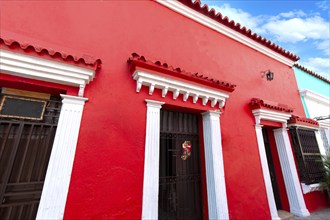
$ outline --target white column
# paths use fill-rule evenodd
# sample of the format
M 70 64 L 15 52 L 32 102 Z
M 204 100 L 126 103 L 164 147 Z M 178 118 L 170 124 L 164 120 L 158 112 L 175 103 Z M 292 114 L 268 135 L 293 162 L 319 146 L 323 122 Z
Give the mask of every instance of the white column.
M 326 154 L 325 144 L 324 144 L 321 136 L 320 131 L 315 131 L 315 135 L 316 139 L 319 149 L 319 150 L 321 154 L 321 155 L 325 156 Z
M 224 172 L 224 167 L 222 150 L 222 146 L 220 124 L 220 112 L 213 111 L 209 111 L 202 114 L 203 118 L 203 132 L 204 138 L 205 158 L 206 168 L 207 190 L 208 203 L 209 219 L 229 219 L 228 210 L 226 191 Z
M 274 197 L 272 185 L 269 170 L 267 158 L 265 148 L 262 130 L 262 125 L 255 125 L 256 133 L 257 140 L 260 158 L 261 164 L 264 180 L 268 201 L 269 209 L 270 207 L 271 218 L 279 220 L 280 219 L 278 215 L 277 209 Z
M 160 145 L 159 141 L 160 137 L 160 110 L 164 102 L 153 101 L 151 100 L 146 100 L 147 104 L 146 134 L 145 143 L 145 157 L 144 170 L 143 191 L 142 214 L 142 219 L 151 219 L 155 220 L 158 219 L 158 205 L 159 183 L 159 151 Z
M 289 202 L 290 206 L 290 212 L 296 215 L 301 216 L 309 216 L 310 214 L 306 207 L 301 188 L 294 160 L 293 154 L 288 135 L 286 128 L 281 128 L 279 129 L 274 129 L 274 133 L 281 166 Z
M 60 95 L 63 99 L 59 120 L 51 153 L 46 175 L 36 219 L 63 219 L 63 217 L 68 191 L 75 153 L 84 104 L 87 98 L 65 95 Z

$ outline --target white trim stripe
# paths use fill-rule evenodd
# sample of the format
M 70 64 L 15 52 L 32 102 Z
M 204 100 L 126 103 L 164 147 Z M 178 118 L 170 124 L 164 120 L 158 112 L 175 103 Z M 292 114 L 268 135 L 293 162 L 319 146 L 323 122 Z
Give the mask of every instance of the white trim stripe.
M 178 12 L 178 13 L 187 17 L 199 23 L 216 31 L 229 37 L 234 40 L 239 42 L 270 57 L 282 63 L 291 67 L 294 65 L 294 61 L 291 60 L 276 52 L 272 50 L 236 31 L 216 21 L 202 14 L 197 12 L 181 3 L 177 1 L 171 0 L 154 0 L 157 2 L 169 8 L 174 11 Z

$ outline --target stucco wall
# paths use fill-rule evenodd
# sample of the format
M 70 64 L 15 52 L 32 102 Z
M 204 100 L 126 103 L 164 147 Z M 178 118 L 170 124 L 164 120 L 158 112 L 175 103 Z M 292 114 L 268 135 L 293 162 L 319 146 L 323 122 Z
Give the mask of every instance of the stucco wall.
M 254 118 L 247 104 L 251 98 L 255 97 L 282 103 L 294 107 L 294 114 L 304 115 L 304 109 L 301 103 L 293 70 L 289 67 L 237 42 L 174 12 L 155 2 L 147 1 L 78 1 L 16 2 L 2 1 L 0 7 L 0 29 L 12 31 L 29 37 L 45 44 L 64 46 L 77 51 L 93 54 L 103 61 L 102 68 L 98 71 L 93 82 L 86 87 L 85 95 L 89 100 L 85 106 L 75 159 L 64 219 L 141 219 L 146 112 L 145 99 L 165 101 L 167 106 L 174 109 L 183 108 L 201 112 L 212 109 L 209 105 L 203 106 L 200 101 L 194 105 L 191 98 L 185 103 L 181 97 L 174 101 L 169 94 L 163 99 L 160 91 L 156 90 L 151 98 L 144 86 L 139 94 L 135 92 L 136 85 L 128 69 L 126 61 L 133 51 L 153 60 L 159 60 L 192 72 L 199 72 L 205 75 L 237 84 L 237 88 L 230 97 L 221 118 L 221 126 L 226 184 L 230 217 L 237 219 L 269 219 L 270 216 L 261 168 L 254 126 Z M 268 81 L 262 77 L 262 71 L 270 70 L 275 73 L 274 81 Z

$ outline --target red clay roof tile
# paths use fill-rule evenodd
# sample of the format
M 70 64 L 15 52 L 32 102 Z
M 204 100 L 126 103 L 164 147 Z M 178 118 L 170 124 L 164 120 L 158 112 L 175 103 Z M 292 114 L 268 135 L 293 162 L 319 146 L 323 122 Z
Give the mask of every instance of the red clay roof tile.
M 130 70 L 133 72 L 136 68 L 137 67 L 148 69 L 154 71 L 160 72 L 168 75 L 192 81 L 206 85 L 223 90 L 230 92 L 234 92 L 236 85 L 223 81 L 205 76 L 203 75 L 204 74 L 187 72 L 183 70 L 179 67 L 175 68 L 167 64 L 160 61 L 152 61 L 148 60 L 143 56 L 141 56 L 136 53 L 132 53 L 130 58 L 127 61 L 130 66 Z
M 310 70 L 305 67 L 304 67 L 299 64 L 295 64 L 294 66 L 313 76 L 320 79 L 321 80 L 325 82 L 330 84 L 330 80 L 325 77 L 322 76 Z
M 290 119 L 288 123 L 289 124 L 305 125 L 306 126 L 314 127 L 318 128 L 319 126 L 318 122 L 314 120 L 309 118 L 305 118 L 293 115 Z
M 25 40 L 16 39 L 11 36 L 16 36 L 16 34 L 8 33 L 2 30 L 0 34 L 0 46 L 3 45 L 7 46 L 9 48 L 19 48 L 25 51 L 31 50 L 38 54 L 46 53 L 47 54 L 52 57 L 59 57 L 64 60 L 68 61 L 72 61 L 76 63 L 82 63 L 82 64 L 94 67 L 95 69 L 100 67 L 102 62 L 101 61 L 101 60 L 92 56 L 84 54 L 80 56 L 74 55 L 72 53 L 68 53 L 59 49 L 55 49 L 48 48 L 38 45 L 36 45 L 30 42 L 26 42 Z
M 294 110 L 286 105 L 270 101 L 264 100 L 257 98 L 252 98 L 250 102 L 249 103 L 250 108 L 253 109 L 265 109 L 263 108 L 279 111 L 284 112 L 286 113 L 290 113 Z
M 271 41 L 258 35 L 245 27 L 241 27 L 241 25 L 232 20 L 230 20 L 227 16 L 223 17 L 223 16 L 220 12 L 216 14 L 216 12 L 212 7 L 209 11 L 207 4 L 202 5 L 202 3 L 198 0 L 195 1 L 191 0 L 178 0 L 178 1 L 187 6 L 198 12 L 199 12 L 224 25 L 246 36 L 259 43 L 280 54 L 288 58 L 293 61 L 296 61 L 300 59 L 299 56 L 296 55 L 292 53 L 277 45 Z

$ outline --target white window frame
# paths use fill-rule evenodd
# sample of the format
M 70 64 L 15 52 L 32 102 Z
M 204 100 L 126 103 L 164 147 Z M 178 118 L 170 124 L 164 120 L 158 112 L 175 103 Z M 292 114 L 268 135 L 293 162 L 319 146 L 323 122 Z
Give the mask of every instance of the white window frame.
M 79 88 L 78 96 L 72 96 L 61 94 L 63 104 L 61 110 L 58 124 L 53 145 L 47 170 L 45 180 L 39 205 L 36 219 L 63 219 L 65 207 L 70 181 L 79 132 L 84 105 L 88 98 L 82 98 L 86 84 L 92 81 L 95 76 L 95 71 L 90 69 L 80 67 L 59 62 L 26 55 L 1 49 L 0 52 L 0 72 L 5 74 L 66 85 L 74 86 Z

